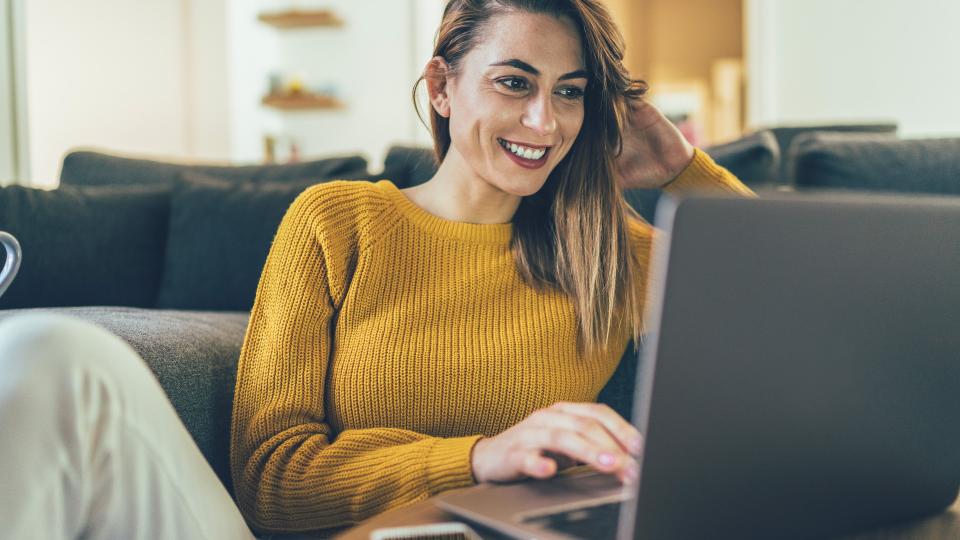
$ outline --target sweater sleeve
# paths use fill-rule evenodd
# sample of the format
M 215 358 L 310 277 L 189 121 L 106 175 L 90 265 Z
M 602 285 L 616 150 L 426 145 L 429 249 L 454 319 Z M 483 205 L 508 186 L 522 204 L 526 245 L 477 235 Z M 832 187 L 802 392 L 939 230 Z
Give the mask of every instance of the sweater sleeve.
M 337 301 L 345 289 L 347 252 L 352 240 L 342 227 L 319 218 L 330 207 L 329 197 L 315 196 L 315 187 L 298 197 L 284 217 L 275 238 L 262 274 L 240 356 L 233 410 L 231 442 L 231 464 L 237 502 L 252 527 L 264 532 L 295 532 L 340 527 L 353 524 L 382 511 L 431 496 L 444 490 L 473 484 L 470 455 L 478 436 L 442 439 L 400 429 L 384 428 L 350 430 L 334 435 L 325 415 L 324 394 Z
M 705 192 L 723 192 L 743 196 L 755 196 L 754 192 L 734 176 L 731 172 L 715 163 L 711 157 L 700 149 L 695 149 L 693 160 L 678 176 L 664 187 L 664 191 L 674 196 L 690 193 Z

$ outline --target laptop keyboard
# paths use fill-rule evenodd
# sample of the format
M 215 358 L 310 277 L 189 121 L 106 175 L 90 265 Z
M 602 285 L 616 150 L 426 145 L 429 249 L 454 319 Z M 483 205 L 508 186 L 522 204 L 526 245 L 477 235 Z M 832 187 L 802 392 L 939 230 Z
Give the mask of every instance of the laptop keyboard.
M 621 503 L 614 502 L 596 506 L 563 511 L 551 514 L 540 515 L 525 519 L 525 523 L 532 524 L 573 537 L 595 540 L 614 539 L 617 531 L 619 514 Z

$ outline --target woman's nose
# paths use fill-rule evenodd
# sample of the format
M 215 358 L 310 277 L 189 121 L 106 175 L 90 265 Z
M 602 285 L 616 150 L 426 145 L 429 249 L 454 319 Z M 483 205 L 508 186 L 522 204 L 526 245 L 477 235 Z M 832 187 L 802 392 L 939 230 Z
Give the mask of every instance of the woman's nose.
M 557 123 L 550 96 L 544 96 L 540 95 L 529 101 L 523 117 L 521 120 L 522 125 L 532 130 L 538 135 L 542 136 L 549 135 L 556 131 L 557 127 Z

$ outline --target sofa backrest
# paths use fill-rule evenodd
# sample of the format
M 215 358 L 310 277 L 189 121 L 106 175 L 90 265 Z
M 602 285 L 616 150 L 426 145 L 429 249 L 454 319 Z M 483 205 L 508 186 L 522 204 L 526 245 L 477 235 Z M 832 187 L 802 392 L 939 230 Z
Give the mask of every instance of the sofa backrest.
M 319 180 L 335 178 L 351 179 L 367 175 L 367 162 L 361 155 L 334 157 L 297 163 L 238 166 L 206 164 L 183 164 L 125 157 L 90 151 L 73 151 L 65 157 L 61 168 L 60 181 L 62 185 L 152 185 L 156 184 L 171 185 L 181 172 L 194 172 L 230 181 L 258 183 Z

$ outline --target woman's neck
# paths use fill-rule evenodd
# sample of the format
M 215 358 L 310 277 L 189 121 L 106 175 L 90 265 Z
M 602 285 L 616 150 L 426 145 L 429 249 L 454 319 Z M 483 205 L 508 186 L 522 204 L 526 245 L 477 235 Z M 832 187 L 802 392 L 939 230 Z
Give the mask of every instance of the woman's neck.
M 452 146 L 433 178 L 422 184 L 401 191 L 415 204 L 424 210 L 438 217 L 452 221 L 483 224 L 507 223 L 511 221 L 520 203 L 522 197 L 504 192 L 477 175 Z

